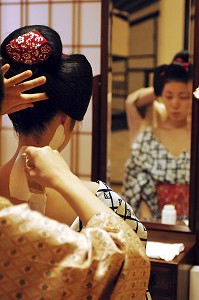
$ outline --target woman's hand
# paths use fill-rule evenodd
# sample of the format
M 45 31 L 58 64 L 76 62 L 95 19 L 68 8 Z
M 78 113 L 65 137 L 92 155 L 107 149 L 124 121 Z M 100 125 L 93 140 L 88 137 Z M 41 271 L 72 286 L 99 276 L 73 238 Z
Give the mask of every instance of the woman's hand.
M 41 148 L 37 148 L 30 146 L 25 149 L 26 165 L 26 173 L 32 180 L 45 187 L 53 188 L 62 195 L 75 212 L 81 219 L 84 225 L 88 222 L 92 216 L 99 213 L 104 212 L 115 213 L 99 199 L 82 183 L 80 179 L 71 172 L 67 164 L 57 150 L 53 150 L 48 146 Z
M 65 182 L 67 182 L 67 178 L 73 177 L 74 176 L 68 167 L 67 163 L 65 161 L 58 151 L 54 150 L 48 146 L 41 148 L 34 147 L 28 146 L 25 151 L 26 163 L 26 172 L 29 177 L 34 181 L 43 186 L 57 189 L 57 183 L 61 182 L 64 179 Z
M 43 84 L 46 82 L 46 78 L 43 76 L 39 77 L 35 79 L 24 82 L 23 81 L 28 78 L 32 76 L 32 72 L 29 70 L 26 71 L 21 73 L 8 79 L 4 78 L 3 78 L 4 84 L 4 97 L 1 106 L 1 114 L 7 114 L 19 111 L 34 106 L 34 102 L 38 101 L 45 100 L 49 97 L 44 93 L 27 94 L 21 93 Z M 3 77 L 4 77 L 5 74 L 9 69 L 10 68 L 9 64 L 6 64 L 1 68 Z

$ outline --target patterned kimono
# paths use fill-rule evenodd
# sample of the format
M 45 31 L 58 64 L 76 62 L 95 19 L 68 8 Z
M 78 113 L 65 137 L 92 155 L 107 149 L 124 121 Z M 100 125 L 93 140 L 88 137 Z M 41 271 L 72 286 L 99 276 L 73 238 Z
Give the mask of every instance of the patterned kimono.
M 103 213 L 93 216 L 86 226 L 81 231 L 81 221 L 77 218 L 72 226 L 74 230 L 65 225 L 46 217 L 35 211 L 30 210 L 27 204 L 11 205 L 9 201 L 1 197 L 0 201 L 0 300 L 15 299 L 35 300 L 88 299 L 104 299 L 134 299 L 138 300 L 151 299 L 147 290 L 150 271 L 150 263 L 145 250 L 145 246 L 147 233 L 144 227 L 135 216 L 130 206 L 125 202 L 105 184 L 101 182 L 97 194 L 97 196 L 114 210 L 116 214 Z
M 131 154 L 125 165 L 125 173 L 123 187 L 123 194 L 124 198 L 132 207 L 135 213 L 138 215 L 141 201 L 145 201 L 149 207 L 154 216 L 160 216 L 161 211 L 164 204 L 175 204 L 177 211 L 178 218 L 187 218 L 188 214 L 189 189 L 190 167 L 190 154 L 185 151 L 181 152 L 178 157 L 173 156 L 156 138 L 153 134 L 150 126 L 141 133 L 139 135 L 133 144 L 131 150 Z

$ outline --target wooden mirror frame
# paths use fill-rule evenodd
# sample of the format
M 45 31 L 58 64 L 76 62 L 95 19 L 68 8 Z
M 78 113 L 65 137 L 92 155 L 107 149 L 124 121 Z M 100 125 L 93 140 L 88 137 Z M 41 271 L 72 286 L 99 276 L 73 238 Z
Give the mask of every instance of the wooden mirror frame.
M 192 108 L 192 125 L 191 148 L 191 162 L 190 185 L 190 213 L 189 217 L 190 223 L 190 228 L 193 233 L 196 234 L 196 253 L 199 253 L 199 100 L 193 99 Z M 199 0 L 195 0 L 195 17 L 194 40 L 194 59 L 193 61 L 194 65 L 193 88 L 194 91 L 199 85 Z M 199 256 L 196 254 L 196 263 L 199 264 Z
M 95 78 L 94 83 L 94 94 L 98 96 L 98 101 L 93 100 L 93 130 L 92 153 L 92 180 L 96 181 L 96 180 L 100 179 L 106 183 L 107 169 L 107 121 L 107 115 L 108 71 L 108 58 L 109 36 L 109 1 L 102 1 L 101 27 L 101 75 Z M 189 227 L 185 226 L 180 226 L 151 223 L 144 223 L 148 231 L 149 230 L 179 232 L 183 232 L 186 234 L 192 234 L 196 235 L 196 253 L 199 253 L 199 101 L 193 98 L 192 121 L 192 129 L 191 160 L 190 185 L 190 199 L 189 222 Z M 194 46 L 194 70 L 193 89 L 199 86 L 199 0 L 195 0 L 195 19 Z M 199 256 L 195 259 L 199 264 Z

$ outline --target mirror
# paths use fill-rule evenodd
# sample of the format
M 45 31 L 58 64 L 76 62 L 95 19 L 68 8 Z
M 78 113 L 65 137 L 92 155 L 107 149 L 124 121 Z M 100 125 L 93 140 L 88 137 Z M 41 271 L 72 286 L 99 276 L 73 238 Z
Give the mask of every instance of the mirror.
M 164 25 L 160 26 L 160 20 L 164 19 L 168 20 L 167 14 L 164 10 L 168 1 L 130 1 L 113 0 L 111 18 L 112 18 L 111 43 L 111 66 L 110 66 L 112 81 L 112 107 L 111 118 L 108 123 L 108 129 L 111 121 L 111 129 L 108 133 L 107 149 L 108 157 L 108 177 L 110 186 L 120 194 L 124 175 L 124 165 L 126 160 L 129 156 L 129 151 L 131 142 L 127 122 L 125 106 L 126 96 L 141 87 L 149 86 L 151 82 L 151 75 L 154 67 L 163 63 L 169 63 L 174 55 L 176 53 L 184 47 L 193 55 L 193 40 L 194 18 L 194 5 L 193 1 L 172 1 L 172 4 L 177 3 L 185 6 L 182 14 L 183 22 L 181 22 L 181 31 L 177 25 L 178 34 L 175 35 L 176 44 L 172 42 L 165 46 L 164 42 L 159 44 L 161 34 L 170 35 L 174 28 L 165 31 Z M 183 222 L 176 226 L 166 225 L 162 224 L 158 221 L 151 220 L 149 223 L 147 220 L 147 228 L 151 228 L 155 227 L 174 230 L 189 231 L 189 226 L 186 226 Z M 143 41 L 141 38 L 144 32 L 148 32 Z M 171 3 L 169 3 L 169 12 L 171 15 L 172 10 Z

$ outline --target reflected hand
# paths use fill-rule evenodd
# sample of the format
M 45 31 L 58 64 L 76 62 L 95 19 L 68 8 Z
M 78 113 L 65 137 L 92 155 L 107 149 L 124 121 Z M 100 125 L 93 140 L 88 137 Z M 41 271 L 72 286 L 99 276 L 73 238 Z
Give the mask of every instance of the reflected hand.
M 28 108 L 32 107 L 35 105 L 32 103 L 43 100 L 47 100 L 48 96 L 44 93 L 27 94 L 21 93 L 23 92 L 44 84 L 46 82 L 46 78 L 43 76 L 39 77 L 35 79 L 24 82 L 21 82 L 28 78 L 32 76 L 32 71 L 28 70 L 19 74 L 8 79 L 4 78 L 3 78 L 4 82 L 4 98 L 2 102 L 1 109 L 1 114 L 7 114 L 19 111 Z M 3 77 L 4 77 L 5 74 L 9 69 L 10 68 L 9 64 L 6 64 L 1 68 Z

